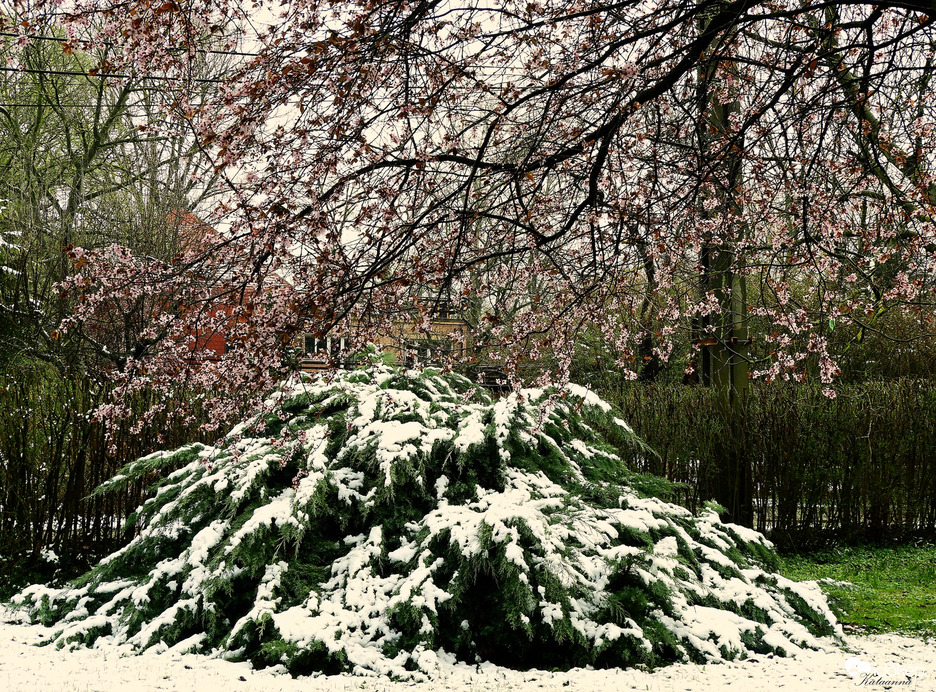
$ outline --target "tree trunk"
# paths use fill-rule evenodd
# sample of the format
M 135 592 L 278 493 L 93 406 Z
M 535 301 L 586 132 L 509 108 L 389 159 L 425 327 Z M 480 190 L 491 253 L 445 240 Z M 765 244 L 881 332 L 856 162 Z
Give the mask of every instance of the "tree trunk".
M 730 115 L 739 111 L 738 101 L 719 103 L 713 92 L 718 65 L 710 61 L 699 70 L 699 134 L 702 156 L 699 165 L 700 172 L 709 172 L 715 186 L 715 204 L 702 214 L 711 219 L 721 217 L 723 228 L 718 241 L 710 238 L 701 249 L 701 288 L 703 295 L 714 294 L 719 307 L 718 313 L 700 316 L 701 329 L 696 342 L 701 348 L 700 376 L 702 383 L 715 389 L 719 417 L 722 422 L 722 433 L 714 462 L 715 471 L 706 481 L 705 494 L 724 507 L 723 520 L 750 526 L 753 522 L 753 489 L 751 465 L 745 438 L 744 404 L 748 388 L 748 338 L 745 323 L 747 311 L 745 277 L 739 270 L 743 265 L 743 257 L 737 257 L 736 240 L 742 236 L 743 228 L 728 228 L 733 219 L 739 219 L 737 196 L 742 173 L 742 140 L 730 132 Z

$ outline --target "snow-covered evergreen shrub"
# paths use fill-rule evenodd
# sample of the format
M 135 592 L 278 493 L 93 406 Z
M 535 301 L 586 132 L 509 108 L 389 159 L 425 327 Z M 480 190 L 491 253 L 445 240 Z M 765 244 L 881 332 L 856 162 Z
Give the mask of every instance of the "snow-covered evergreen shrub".
M 143 647 L 177 645 L 269 665 L 283 663 L 293 673 L 352 671 L 420 678 L 443 660 L 486 660 L 512 667 L 653 665 L 678 660 L 710 661 L 767 652 L 789 654 L 841 633 L 819 590 L 772 573 L 775 557 L 759 533 L 721 522 L 711 509 L 698 517 L 658 497 L 667 487 L 664 481 L 635 475 L 623 467 L 612 444 L 639 444 L 626 424 L 592 393 L 574 386 L 558 391 L 529 390 L 493 402 L 458 375 L 373 368 L 341 374 L 334 381 L 304 380 L 284 390 L 276 413 L 238 426 L 216 447 L 193 445 L 141 459 L 103 487 L 102 492 L 171 463 L 184 462 L 137 512 L 138 536 L 66 590 L 33 585 L 13 600 L 29 609 L 34 620 L 57 626 L 56 645 L 87 644 L 106 636 Z

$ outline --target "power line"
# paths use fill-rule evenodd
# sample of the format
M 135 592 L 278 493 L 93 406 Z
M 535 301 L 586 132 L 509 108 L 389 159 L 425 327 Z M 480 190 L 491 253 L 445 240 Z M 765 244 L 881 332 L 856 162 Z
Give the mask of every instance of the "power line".
M 47 100 L 42 102 L 8 102 L 0 103 L 0 108 L 54 107 L 55 108 L 96 108 L 103 104 L 97 103 L 52 103 Z M 123 110 L 136 109 L 146 109 L 145 105 L 137 103 L 131 103 L 123 106 Z M 294 103 L 294 99 L 287 99 L 282 102 L 283 105 Z M 102 105 L 114 105 L 106 103 Z M 249 97 L 241 97 L 244 98 L 249 100 Z
M 91 103 L 87 104 L 75 103 L 59 103 L 51 104 L 48 102 L 39 103 L 35 102 L 30 103 L 25 102 L 21 103 L 0 103 L 0 108 L 38 108 L 45 107 L 57 109 L 62 108 L 95 109 L 102 105 L 109 108 L 113 104 L 99 104 Z M 125 106 L 121 109 L 131 115 L 130 109 L 138 109 L 145 108 L 142 106 L 132 104 Z M 143 116 L 149 113 L 142 112 Z
M 176 81 L 200 83 L 223 83 L 227 80 L 214 78 L 188 78 L 159 75 L 133 75 L 118 73 L 102 73 L 86 71 L 52 70 L 45 70 L 9 67 L 0 67 L 0 71 L 27 74 L 42 74 L 60 76 L 72 76 L 95 77 L 117 79 L 133 79 L 137 80 L 150 79 L 168 81 Z
M 0 31 L 0 36 L 6 37 L 17 38 L 25 36 L 31 40 L 53 41 L 62 44 L 67 44 L 69 40 L 51 36 L 47 36 L 26 34 L 22 34 Z M 197 53 L 229 56 L 250 57 L 258 57 L 259 53 L 253 53 L 237 51 L 225 51 L 206 49 L 195 49 Z M 89 47 L 96 45 L 112 47 L 114 44 L 111 42 L 96 42 L 88 40 L 79 40 L 78 42 L 83 45 Z M 179 51 L 186 50 L 183 48 L 170 49 L 170 50 Z

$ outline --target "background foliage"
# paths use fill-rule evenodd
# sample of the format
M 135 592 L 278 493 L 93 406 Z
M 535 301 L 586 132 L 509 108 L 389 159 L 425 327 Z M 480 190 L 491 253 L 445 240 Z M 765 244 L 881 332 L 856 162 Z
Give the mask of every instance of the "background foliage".
M 32 26 L 33 33 L 46 38 L 21 47 L 8 33 L 0 41 L 0 57 L 18 56 L 23 69 L 0 71 L 0 521 L 0 596 L 25 577 L 36 579 L 78 570 L 127 539 L 122 520 L 139 504 L 142 483 L 109 497 L 89 498 L 93 489 L 130 461 L 162 444 L 173 445 L 196 438 L 195 426 L 170 425 L 156 415 L 142 431 L 126 420 L 108 432 L 92 414 L 112 393 L 116 384 L 101 374 L 114 366 L 112 354 L 60 331 L 61 321 L 75 310 L 76 302 L 60 294 L 59 286 L 75 269 L 67 250 L 73 245 L 97 248 L 119 243 L 142 256 L 171 260 L 184 240 L 176 212 L 190 210 L 211 194 L 211 179 L 182 132 L 155 134 L 139 125 L 159 117 L 153 104 L 153 85 L 142 80 L 107 81 L 96 78 L 87 71 L 109 54 L 107 45 L 82 51 L 63 51 L 61 29 L 52 24 Z M 130 304 L 124 313 L 112 315 L 118 334 L 144 327 L 149 314 Z M 137 411 L 153 406 L 153 394 L 145 389 L 131 393 L 127 403 Z M 186 401 L 188 395 L 178 390 L 163 400 L 173 409 Z M 62 560 L 42 561 L 56 554 Z

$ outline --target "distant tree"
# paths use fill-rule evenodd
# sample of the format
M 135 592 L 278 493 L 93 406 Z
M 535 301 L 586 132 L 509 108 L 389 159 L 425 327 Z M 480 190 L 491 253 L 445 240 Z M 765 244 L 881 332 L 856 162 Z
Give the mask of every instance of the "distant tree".
M 112 427 L 110 444 L 105 443 L 102 425 L 88 416 L 107 402 L 115 384 L 106 375 L 123 355 L 124 334 L 138 335 L 160 323 L 156 314 L 141 307 L 113 314 L 107 340 L 90 338 L 90 332 L 62 332 L 61 322 L 75 312 L 74 297 L 62 293 L 60 284 L 75 273 L 73 247 L 104 248 L 117 244 L 150 261 L 170 261 L 179 251 L 179 232 L 172 211 L 193 209 L 212 189 L 212 169 L 205 170 L 192 139 L 182 130 L 156 132 L 147 126 L 156 119 L 152 82 L 140 79 L 108 80 L 94 74 L 94 68 L 111 53 L 111 47 L 63 50 L 64 32 L 50 23 L 29 26 L 31 41 L 18 41 L 6 25 L 0 46 L 7 67 L 0 74 L 0 213 L 0 575 L 25 553 L 38 557 L 42 547 L 55 545 L 81 534 L 81 545 L 94 546 L 119 534 L 120 506 L 87 502 L 88 493 L 125 459 L 149 451 L 163 437 L 174 441 L 175 429 L 165 414 L 153 419 L 162 425 L 142 435 L 129 424 Z M 169 411 L 185 418 L 188 400 L 178 389 L 155 396 L 138 386 L 125 398 L 131 410 Z

